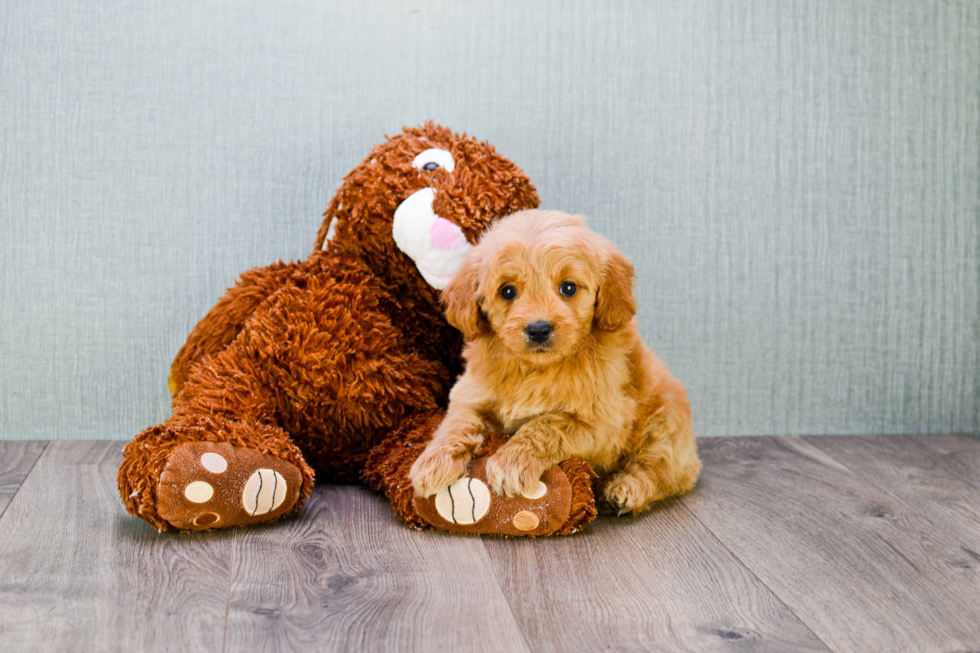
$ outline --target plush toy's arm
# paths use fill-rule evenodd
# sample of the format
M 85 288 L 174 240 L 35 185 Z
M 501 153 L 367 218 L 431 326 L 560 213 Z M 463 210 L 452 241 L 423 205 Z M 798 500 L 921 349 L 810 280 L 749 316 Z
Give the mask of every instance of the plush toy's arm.
M 242 274 L 238 283 L 230 289 L 195 327 L 173 361 L 169 375 L 168 384 L 171 395 L 176 397 L 186 382 L 192 365 L 203 358 L 215 355 L 228 346 L 236 337 L 247 320 L 266 299 L 280 288 L 293 273 L 296 266 L 280 262 L 267 267 L 254 269 Z
M 476 497 L 468 491 L 478 492 L 486 483 L 486 460 L 509 440 L 496 432 L 487 436 L 469 472 L 474 481 L 463 491 L 463 504 L 470 499 L 468 506 L 445 501 L 448 490 L 427 499 L 417 496 L 408 475 L 410 467 L 421 454 L 445 414 L 439 410 L 416 414 L 406 419 L 399 428 L 371 451 L 365 461 L 362 478 L 374 490 L 384 492 L 390 500 L 396 516 L 415 529 L 433 528 L 458 532 L 510 536 L 529 536 L 566 535 L 580 531 L 594 519 L 597 513 L 592 484 L 596 476 L 586 461 L 570 459 L 547 471 L 541 478 L 545 493 L 536 492 L 529 498 L 521 496 L 514 498 L 493 494 L 489 496 L 490 504 L 484 516 L 473 523 L 455 519 L 456 508 L 473 508 Z M 447 502 L 453 519 L 448 520 L 443 516 Z

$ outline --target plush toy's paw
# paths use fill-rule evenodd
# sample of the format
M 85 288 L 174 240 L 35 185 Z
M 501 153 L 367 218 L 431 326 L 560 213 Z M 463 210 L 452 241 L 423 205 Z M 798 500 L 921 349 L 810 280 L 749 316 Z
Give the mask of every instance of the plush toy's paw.
M 427 447 L 411 467 L 409 472 L 409 476 L 416 493 L 423 497 L 428 497 L 448 487 L 459 479 L 465 474 L 470 460 L 469 456 L 461 457 L 453 456 L 450 451 L 436 447 Z
M 183 444 L 173 450 L 161 475 L 157 493 L 157 509 L 160 517 L 178 529 L 193 531 L 240 526 L 273 520 L 287 513 L 295 507 L 300 493 L 302 474 L 296 466 L 277 457 L 226 443 L 200 441 Z
M 484 457 L 474 461 L 469 474 L 431 497 L 415 496 L 414 503 L 417 512 L 425 522 L 438 529 L 465 533 L 516 536 L 541 536 L 554 534 L 567 525 L 572 512 L 573 488 L 569 478 L 559 466 L 552 467 L 523 494 L 510 497 L 493 492 L 489 487 L 487 474 L 488 458 Z M 582 524 L 575 524 L 568 532 L 573 532 L 590 521 L 591 517 Z M 587 484 L 592 482 L 586 477 Z

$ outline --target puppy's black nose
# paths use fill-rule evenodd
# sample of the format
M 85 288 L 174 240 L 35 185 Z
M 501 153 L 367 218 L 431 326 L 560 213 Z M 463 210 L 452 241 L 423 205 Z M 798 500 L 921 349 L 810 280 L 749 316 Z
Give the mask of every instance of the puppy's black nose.
M 529 324 L 525 327 L 525 332 L 531 341 L 538 344 L 542 344 L 549 339 L 553 331 L 553 325 L 545 321 L 537 321 Z

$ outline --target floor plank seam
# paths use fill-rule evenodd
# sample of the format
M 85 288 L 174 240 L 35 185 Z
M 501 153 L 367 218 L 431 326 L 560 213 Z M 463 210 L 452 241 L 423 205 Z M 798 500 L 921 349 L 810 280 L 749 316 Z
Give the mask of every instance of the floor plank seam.
M 480 535 L 479 538 L 485 558 L 493 573 L 493 577 L 497 584 L 498 590 L 503 598 L 514 621 L 529 652 L 533 653 L 534 649 L 531 645 L 527 635 L 505 591 L 501 584 L 501 580 L 490 556 L 489 552 L 486 548 L 486 541 L 484 536 Z
M 764 587 L 791 614 L 819 641 L 825 646 L 827 650 L 836 653 L 836 649 L 833 648 L 813 630 L 809 623 L 805 620 L 784 601 L 780 595 L 776 592 L 756 574 L 754 570 L 747 565 L 715 532 L 711 530 L 687 504 L 683 496 L 679 498 L 680 504 L 690 513 L 697 522 L 701 524 L 710 535 L 715 538 L 724 549 L 730 553 L 734 559 Z
M 16 499 L 28 479 L 38 463 L 44 455 L 51 441 L 45 441 L 41 451 L 20 483 L 17 489 L 11 497 L 10 499 L 0 512 L 0 519 L 1 521 L 6 512 Z

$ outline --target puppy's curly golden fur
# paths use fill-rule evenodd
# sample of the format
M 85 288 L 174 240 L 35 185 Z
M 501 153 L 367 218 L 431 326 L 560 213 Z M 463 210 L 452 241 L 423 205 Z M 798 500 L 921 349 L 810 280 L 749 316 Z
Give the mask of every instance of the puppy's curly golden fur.
M 685 390 L 640 338 L 634 317 L 636 306 L 632 291 L 633 267 L 611 242 L 584 227 L 584 218 L 551 211 L 528 210 L 506 217 L 486 233 L 443 294 L 448 320 L 466 336 L 466 370 L 451 391 L 448 414 L 409 474 L 417 493 L 428 497 L 463 476 L 473 455 L 491 430 L 509 434 L 509 440 L 489 459 L 487 469 L 492 490 L 511 496 L 530 491 L 546 469 L 567 458 L 583 458 L 600 474 L 601 499 L 619 513 L 640 513 L 655 501 L 693 489 L 700 469 Z

